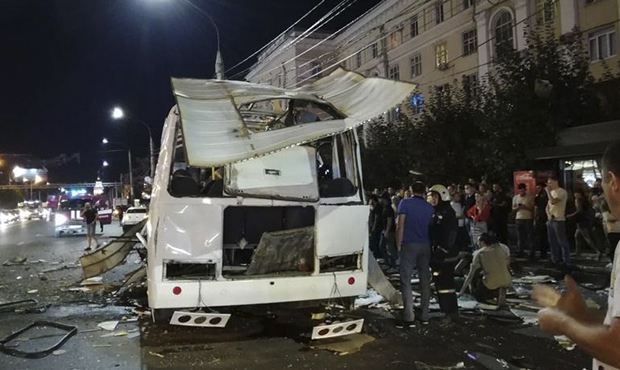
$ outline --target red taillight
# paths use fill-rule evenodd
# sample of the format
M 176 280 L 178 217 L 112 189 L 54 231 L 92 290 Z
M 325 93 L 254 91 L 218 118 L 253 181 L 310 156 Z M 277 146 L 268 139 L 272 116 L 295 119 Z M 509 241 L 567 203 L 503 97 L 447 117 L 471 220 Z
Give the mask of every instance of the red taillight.
M 348 284 L 350 285 L 354 285 L 355 283 L 355 279 L 354 277 L 350 277 L 348 280 Z
M 175 286 L 172 291 L 174 295 L 178 295 L 181 294 L 182 290 L 181 287 L 177 286 Z

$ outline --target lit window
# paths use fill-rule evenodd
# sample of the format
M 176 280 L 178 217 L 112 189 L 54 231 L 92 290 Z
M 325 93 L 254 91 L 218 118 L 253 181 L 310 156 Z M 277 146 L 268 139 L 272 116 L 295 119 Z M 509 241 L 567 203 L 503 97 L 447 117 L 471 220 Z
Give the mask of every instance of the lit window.
M 474 29 L 463 33 L 463 53 L 465 56 L 473 54 L 477 52 L 477 31 Z
M 411 65 L 411 78 L 416 77 L 421 75 L 422 73 L 422 58 L 420 52 L 412 57 L 410 61 Z
M 411 38 L 415 37 L 419 34 L 419 30 L 418 15 L 415 15 L 411 18 L 410 23 L 410 36 Z
M 496 18 L 494 25 L 494 32 L 495 48 L 496 56 L 500 54 L 503 50 L 514 49 L 513 23 L 512 16 L 508 11 L 502 11 Z
M 435 46 L 436 66 L 441 69 L 446 67 L 448 62 L 448 55 L 447 46 L 445 42 Z
M 396 65 L 390 66 L 388 72 L 389 73 L 388 78 L 394 80 L 399 80 L 400 78 L 399 70 L 399 66 L 397 63 Z
M 590 59 L 594 61 L 606 59 L 616 54 L 615 35 L 615 30 L 613 27 L 605 29 L 589 34 L 589 47 Z

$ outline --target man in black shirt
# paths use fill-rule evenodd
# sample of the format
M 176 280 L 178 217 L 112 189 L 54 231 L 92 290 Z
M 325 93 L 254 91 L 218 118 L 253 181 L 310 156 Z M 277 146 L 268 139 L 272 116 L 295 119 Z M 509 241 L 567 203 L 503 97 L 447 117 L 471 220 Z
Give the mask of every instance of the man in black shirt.
M 95 248 L 99 244 L 95 236 L 96 230 L 96 225 L 98 213 L 97 213 L 96 209 L 93 208 L 90 203 L 86 203 L 81 215 L 84 220 L 86 224 L 86 232 L 87 236 L 88 246 L 84 251 L 91 251 L 91 245 L 94 240 L 95 243 Z

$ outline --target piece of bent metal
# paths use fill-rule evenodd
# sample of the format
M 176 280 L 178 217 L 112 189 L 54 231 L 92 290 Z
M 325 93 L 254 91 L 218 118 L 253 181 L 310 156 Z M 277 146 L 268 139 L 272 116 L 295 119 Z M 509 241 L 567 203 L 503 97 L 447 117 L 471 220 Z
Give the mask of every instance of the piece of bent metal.
M 313 340 L 331 338 L 347 335 L 353 334 L 360 333 L 363 327 L 364 319 L 355 320 L 335 323 L 334 324 L 314 326 L 311 338 Z
M 19 330 L 0 340 L 0 352 L 17 357 L 33 359 L 37 359 L 45 357 L 51 354 L 58 349 L 74 335 L 77 333 L 78 329 L 76 326 L 72 326 L 48 321 L 36 321 L 31 324 Z M 34 328 L 39 328 L 41 327 L 51 327 L 66 331 L 67 332 L 56 344 L 42 350 L 30 352 L 26 351 L 22 351 L 14 348 L 7 347 L 6 344 L 13 340 L 25 332 Z

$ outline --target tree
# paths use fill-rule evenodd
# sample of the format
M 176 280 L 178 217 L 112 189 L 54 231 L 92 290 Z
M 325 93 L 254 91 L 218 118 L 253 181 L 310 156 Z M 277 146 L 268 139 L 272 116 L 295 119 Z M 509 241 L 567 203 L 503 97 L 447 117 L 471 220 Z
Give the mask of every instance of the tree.
M 506 182 L 514 170 L 527 168 L 529 164 L 526 153 L 532 149 L 556 145 L 557 132 L 564 128 L 596 122 L 602 118 L 594 88 L 594 81 L 589 70 L 589 62 L 580 33 L 576 31 L 561 40 L 556 38 L 551 25 L 527 33 L 527 48 L 522 51 L 501 48 L 490 73 L 475 86 L 454 84 L 435 89 L 423 113 L 412 120 L 406 118 L 394 123 L 388 131 L 383 128 L 371 130 L 374 137 L 365 153 L 382 153 L 365 166 L 380 173 L 376 180 L 398 178 L 403 176 L 390 171 L 405 172 L 407 168 L 415 168 L 426 175 L 429 183 L 445 183 L 464 180 L 471 177 Z M 387 165 L 386 160 L 395 163 L 408 163 L 405 167 Z M 400 150 L 390 156 L 395 145 Z M 370 181 L 373 185 L 381 184 Z

